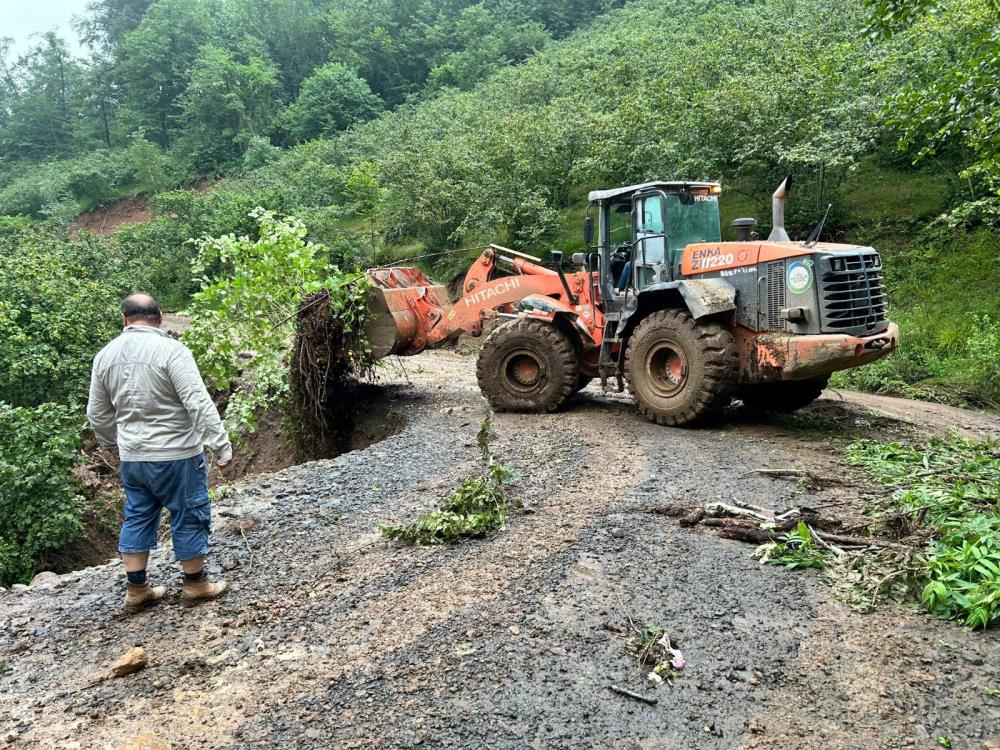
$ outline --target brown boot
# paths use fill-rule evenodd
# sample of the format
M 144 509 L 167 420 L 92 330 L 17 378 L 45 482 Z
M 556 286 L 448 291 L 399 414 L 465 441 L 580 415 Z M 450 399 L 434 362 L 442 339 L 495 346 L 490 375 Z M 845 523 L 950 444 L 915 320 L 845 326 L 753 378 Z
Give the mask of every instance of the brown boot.
M 125 613 L 134 613 L 146 607 L 154 605 L 163 599 L 166 594 L 166 586 L 151 587 L 147 584 L 139 586 L 128 582 L 124 606 Z
M 227 589 L 228 585 L 225 580 L 220 580 L 213 582 L 206 578 L 203 580 L 194 582 L 184 579 L 181 597 L 184 602 L 193 602 L 201 600 L 217 598 L 223 594 Z

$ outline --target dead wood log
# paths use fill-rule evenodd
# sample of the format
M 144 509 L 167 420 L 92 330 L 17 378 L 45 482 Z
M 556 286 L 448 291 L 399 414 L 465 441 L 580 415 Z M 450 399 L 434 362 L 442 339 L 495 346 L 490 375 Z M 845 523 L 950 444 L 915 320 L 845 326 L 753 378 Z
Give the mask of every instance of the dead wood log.
M 745 526 L 729 526 L 721 529 L 719 535 L 724 538 L 736 540 L 754 544 L 763 544 L 767 542 L 779 540 L 782 535 L 778 532 Z

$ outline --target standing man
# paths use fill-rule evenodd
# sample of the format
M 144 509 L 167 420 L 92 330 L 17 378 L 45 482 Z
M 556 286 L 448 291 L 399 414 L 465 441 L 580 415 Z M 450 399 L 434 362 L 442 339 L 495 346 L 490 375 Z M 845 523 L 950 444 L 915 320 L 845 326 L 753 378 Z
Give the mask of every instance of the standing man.
M 119 548 L 128 578 L 125 609 L 129 613 L 160 601 L 166 595 L 166 586 L 149 587 L 146 573 L 149 551 L 156 547 L 162 508 L 169 509 L 173 550 L 183 572 L 182 600 L 193 601 L 218 597 L 227 589 L 226 581 L 209 582 L 204 566 L 210 528 L 211 509 L 207 483 L 206 448 L 214 454 L 217 466 L 223 469 L 230 464 L 233 450 L 216 408 L 207 391 L 190 350 L 161 330 L 162 316 L 158 303 L 149 294 L 132 294 L 122 302 L 123 333 L 99 351 L 94 360 L 87 412 L 88 419 L 102 447 L 120 456 L 122 485 L 126 496 Z

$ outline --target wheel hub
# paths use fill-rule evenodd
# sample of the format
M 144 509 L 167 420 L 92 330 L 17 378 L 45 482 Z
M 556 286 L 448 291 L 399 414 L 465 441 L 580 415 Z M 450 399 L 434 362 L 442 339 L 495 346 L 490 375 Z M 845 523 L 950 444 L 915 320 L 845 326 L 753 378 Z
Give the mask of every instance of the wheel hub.
M 683 349 L 674 342 L 665 340 L 657 343 L 648 350 L 645 359 L 645 370 L 650 386 L 660 395 L 664 397 L 670 397 L 681 391 L 686 384 L 688 376 L 688 361 Z
M 512 389 L 518 392 L 525 393 L 537 390 L 543 380 L 544 372 L 543 362 L 532 352 L 523 349 L 509 353 L 504 359 L 501 369 L 505 384 Z

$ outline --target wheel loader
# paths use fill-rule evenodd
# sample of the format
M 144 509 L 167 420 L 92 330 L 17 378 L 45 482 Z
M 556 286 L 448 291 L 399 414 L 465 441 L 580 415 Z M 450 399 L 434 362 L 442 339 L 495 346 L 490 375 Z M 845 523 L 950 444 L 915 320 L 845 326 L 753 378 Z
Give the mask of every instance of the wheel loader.
M 818 242 L 819 230 L 807 242 L 791 241 L 784 227 L 784 203 L 792 182 L 787 177 L 773 194 L 773 229 L 766 241 L 756 238 L 754 219 L 736 219 L 738 241 L 721 242 L 718 182 L 660 181 L 591 192 L 584 227 L 585 251 L 571 256 L 576 272 L 564 272 L 562 252 L 552 252 L 550 262 L 493 244 L 469 267 L 456 302 L 450 303 L 446 289 L 412 266 L 370 270 L 372 312 L 367 332 L 374 356 L 413 355 L 464 334 L 481 335 L 487 321 L 500 318 L 482 345 L 477 364 L 478 385 L 494 411 L 552 412 L 596 377 L 605 390 L 630 391 L 641 414 L 663 425 L 686 425 L 728 405 L 735 396 L 752 408 L 792 412 L 818 398 L 833 371 L 865 365 L 889 354 L 898 346 L 899 328 L 888 319 L 880 255 L 870 247 Z

